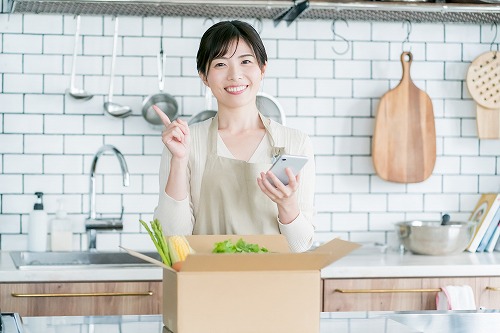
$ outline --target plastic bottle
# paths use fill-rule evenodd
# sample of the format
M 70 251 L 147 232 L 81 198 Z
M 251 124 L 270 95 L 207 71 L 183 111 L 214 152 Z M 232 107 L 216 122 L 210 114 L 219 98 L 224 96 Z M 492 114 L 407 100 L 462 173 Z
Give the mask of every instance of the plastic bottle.
M 29 215 L 28 238 L 28 250 L 36 252 L 43 252 L 47 250 L 47 233 L 48 229 L 47 224 L 47 214 L 44 210 L 43 201 L 43 192 L 36 192 L 37 199 L 33 210 Z
M 55 215 L 55 218 L 51 220 L 51 251 L 71 251 L 73 246 L 72 242 L 73 234 L 73 230 L 72 221 L 67 217 L 67 213 L 64 209 L 64 202 L 61 198 L 58 201 L 58 208 Z

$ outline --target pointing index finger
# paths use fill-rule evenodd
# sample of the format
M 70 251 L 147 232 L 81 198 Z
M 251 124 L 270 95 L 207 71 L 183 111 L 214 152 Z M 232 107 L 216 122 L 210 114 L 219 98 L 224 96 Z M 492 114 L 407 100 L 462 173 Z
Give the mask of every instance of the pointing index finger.
M 169 118 L 158 106 L 154 105 L 152 105 L 152 107 L 157 114 L 160 118 L 164 124 L 166 126 L 170 124 L 171 122 Z

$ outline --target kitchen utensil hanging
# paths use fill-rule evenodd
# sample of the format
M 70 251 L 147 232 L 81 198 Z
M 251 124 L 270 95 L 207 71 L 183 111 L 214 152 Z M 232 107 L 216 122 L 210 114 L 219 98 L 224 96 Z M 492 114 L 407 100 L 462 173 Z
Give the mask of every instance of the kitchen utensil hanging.
M 189 125 L 197 123 L 214 117 L 217 113 L 217 111 L 213 109 L 212 105 L 213 99 L 213 95 L 210 88 L 207 86 L 205 86 L 205 110 L 202 111 L 192 116 L 188 121 Z
M 496 51 L 491 50 L 480 55 L 473 61 L 469 67 L 466 80 L 468 89 L 472 97 L 476 103 L 476 120 L 479 139 L 500 139 L 500 54 Z
M 143 102 L 142 107 L 142 114 L 145 120 L 155 129 L 162 129 L 164 126 L 162 121 L 153 108 L 154 104 L 167 115 L 171 121 L 175 120 L 178 116 L 178 105 L 176 99 L 171 95 L 164 92 L 166 65 L 166 55 L 163 49 L 163 18 L 161 18 L 160 48 L 160 50 L 157 56 L 158 83 L 160 92 L 146 97 Z
M 377 111 L 372 146 L 372 157 L 375 169 L 380 178 L 389 181 L 401 183 L 415 183 L 425 181 L 432 173 L 436 159 L 436 136 L 432 101 L 426 93 L 415 86 L 410 77 L 410 67 L 413 57 L 411 52 L 404 52 L 400 55 L 403 69 L 402 79 L 396 87 L 382 96 Z
M 281 105 L 277 100 L 277 99 L 270 95 L 266 93 L 262 92 L 258 92 L 256 98 L 256 102 L 258 110 L 265 116 L 274 120 L 282 125 L 286 125 L 286 118 L 285 114 Z
M 76 18 L 76 23 L 74 41 L 73 58 L 72 63 L 70 83 L 70 87 L 66 91 L 67 94 L 74 98 L 78 100 L 83 100 L 83 101 L 91 99 L 94 96 L 83 89 L 77 88 L 75 83 L 76 77 L 76 71 L 77 55 L 79 39 L 80 31 L 81 20 L 79 14 Z
M 117 48 L 118 36 L 118 30 L 119 24 L 118 17 L 115 17 L 113 44 L 112 56 L 111 63 L 110 80 L 108 96 L 108 100 L 104 103 L 103 107 L 108 114 L 115 117 L 124 118 L 130 115 L 132 111 L 130 107 L 126 106 L 113 102 L 114 77 L 115 73 L 116 59 Z

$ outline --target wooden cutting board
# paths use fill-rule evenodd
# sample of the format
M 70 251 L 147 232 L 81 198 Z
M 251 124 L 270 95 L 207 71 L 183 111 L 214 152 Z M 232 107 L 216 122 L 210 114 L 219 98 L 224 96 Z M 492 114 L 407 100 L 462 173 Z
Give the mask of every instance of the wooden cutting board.
M 375 127 L 372 145 L 372 157 L 376 173 L 384 180 L 401 183 L 415 183 L 425 181 L 432 173 L 436 159 L 436 136 L 432 101 L 426 93 L 415 86 L 410 76 L 410 67 L 413 57 L 410 52 L 402 52 L 401 59 L 403 74 L 400 83 L 393 89 L 383 95 L 378 106 L 375 122 Z
M 476 117 L 478 136 L 481 139 L 500 139 L 500 56 L 497 51 L 488 51 L 475 58 L 468 68 L 466 80 L 469 92 L 477 104 L 476 109 L 477 112 Z
M 476 116 L 478 135 L 479 139 L 500 139 L 500 108 L 490 109 L 483 106 L 477 103 L 476 109 L 477 113 Z
M 500 54 L 497 55 L 498 51 L 489 51 L 480 55 L 473 60 L 468 69 L 466 79 L 468 89 L 472 97 L 476 102 L 478 104 L 486 108 L 492 109 L 496 109 L 500 108 Z

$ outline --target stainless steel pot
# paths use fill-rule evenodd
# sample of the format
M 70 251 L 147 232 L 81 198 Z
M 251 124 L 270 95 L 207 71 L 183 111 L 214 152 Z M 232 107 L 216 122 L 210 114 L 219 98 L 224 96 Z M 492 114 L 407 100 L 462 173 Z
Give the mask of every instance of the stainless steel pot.
M 286 121 L 285 114 L 281 105 L 277 100 L 277 99 L 267 93 L 259 92 L 256 97 L 256 102 L 258 110 L 265 116 L 274 120 L 283 125 L 286 125 Z
M 189 125 L 193 124 L 212 118 L 217 114 L 217 110 L 212 109 L 212 104 L 213 95 L 210 88 L 209 87 L 205 87 L 205 110 L 202 111 L 192 116 L 188 121 Z
M 397 234 L 403 246 L 408 250 L 416 254 L 431 255 L 453 255 L 463 252 L 468 246 L 474 235 L 476 224 L 472 222 L 455 222 L 451 221 L 444 225 L 441 224 L 441 221 L 408 221 L 406 222 L 400 222 L 395 224 Z

